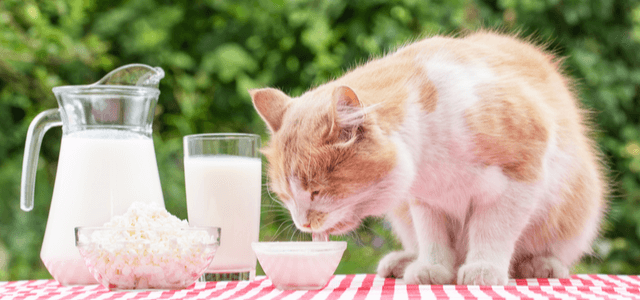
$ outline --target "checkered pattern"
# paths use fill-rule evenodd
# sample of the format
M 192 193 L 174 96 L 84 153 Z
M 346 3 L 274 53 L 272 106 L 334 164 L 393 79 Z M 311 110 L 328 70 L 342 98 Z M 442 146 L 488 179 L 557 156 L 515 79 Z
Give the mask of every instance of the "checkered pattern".
M 568 279 L 537 279 L 511 280 L 508 286 L 405 285 L 400 279 L 384 279 L 371 274 L 358 274 L 356 275 L 335 275 L 324 289 L 309 291 L 284 291 L 276 289 L 266 277 L 258 276 L 255 281 L 197 283 L 184 290 L 147 292 L 111 292 L 99 285 L 65 287 L 52 280 L 17 281 L 13 282 L 0 282 L 0 300 L 33 300 L 48 299 L 55 300 L 90 299 L 105 300 L 126 299 L 298 299 L 511 299 L 640 299 L 640 276 L 606 275 L 575 275 Z

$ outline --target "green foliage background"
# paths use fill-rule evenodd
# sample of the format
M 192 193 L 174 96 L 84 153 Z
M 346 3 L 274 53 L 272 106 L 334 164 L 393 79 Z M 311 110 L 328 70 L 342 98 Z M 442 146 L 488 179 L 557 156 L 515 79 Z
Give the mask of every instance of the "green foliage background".
M 566 72 L 577 80 L 579 93 L 586 107 L 592 110 L 598 140 L 615 187 L 603 236 L 596 245 L 597 258 L 586 258 L 574 272 L 640 273 L 640 130 L 638 118 L 640 111 L 638 89 L 640 79 L 640 2 L 617 0 L 475 0 L 430 1 L 408 0 L 387 1 L 365 0 L 342 1 L 282 0 L 115 0 L 111 1 L 79 0 L 1 0 L 0 5 L 0 280 L 51 278 L 38 258 L 49 208 L 61 135 L 60 128 L 53 129 L 45 136 L 38 169 L 35 209 L 27 214 L 19 209 L 19 190 L 22 158 L 27 127 L 37 112 L 58 106 L 50 89 L 59 85 L 92 83 L 117 66 L 137 62 L 162 67 L 168 75 L 161 82 L 161 92 L 154 125 L 154 141 L 167 209 L 182 219 L 186 217 L 181 137 L 188 134 L 210 132 L 258 132 L 268 141 L 264 125 L 252 108 L 247 89 L 268 86 L 278 87 L 295 96 L 309 88 L 341 75 L 351 67 L 423 36 L 440 33 L 447 34 L 482 28 L 497 28 L 534 36 L 566 59 Z M 371 219 L 355 234 L 343 238 L 350 244 L 337 273 L 372 273 L 381 255 L 398 246 L 384 222 Z M 261 240 L 310 239 L 292 229 L 289 215 L 264 192 Z

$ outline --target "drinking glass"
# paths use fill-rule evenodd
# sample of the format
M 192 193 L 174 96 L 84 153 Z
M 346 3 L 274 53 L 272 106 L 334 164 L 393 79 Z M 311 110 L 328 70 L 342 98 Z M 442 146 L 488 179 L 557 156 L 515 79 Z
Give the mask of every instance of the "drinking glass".
M 221 228 L 221 237 L 220 246 L 212 262 L 200 281 L 254 280 L 256 265 L 256 258 L 250 243 L 258 241 L 260 221 L 261 187 L 262 166 L 259 149 L 260 145 L 260 136 L 253 134 L 223 133 L 225 134 L 205 134 L 189 135 L 184 137 L 184 159 L 188 220 L 192 226 L 212 226 Z

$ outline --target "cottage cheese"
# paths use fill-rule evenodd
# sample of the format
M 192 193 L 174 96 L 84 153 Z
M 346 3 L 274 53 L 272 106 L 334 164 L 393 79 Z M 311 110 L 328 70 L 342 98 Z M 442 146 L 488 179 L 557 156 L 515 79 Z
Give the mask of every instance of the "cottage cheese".
M 99 282 L 111 289 L 172 289 L 183 288 L 194 282 L 211 261 L 217 245 L 214 245 L 217 237 L 211 236 L 207 231 L 190 228 L 186 220 L 181 220 L 167 212 L 163 207 L 155 203 L 134 202 L 124 215 L 114 217 L 101 228 L 85 235 L 79 234 L 79 248 L 90 270 Z

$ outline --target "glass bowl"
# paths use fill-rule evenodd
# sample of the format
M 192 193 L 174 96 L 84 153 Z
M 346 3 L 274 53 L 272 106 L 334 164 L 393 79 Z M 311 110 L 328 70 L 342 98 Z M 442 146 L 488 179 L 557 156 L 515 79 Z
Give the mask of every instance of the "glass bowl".
M 220 227 L 156 228 L 143 228 L 75 227 L 75 234 L 76 245 L 90 272 L 96 279 L 100 283 L 111 290 L 173 290 L 186 288 L 195 282 L 210 264 L 220 243 Z
M 327 242 L 256 242 L 252 243 L 252 247 L 265 273 L 277 288 L 283 290 L 300 290 L 319 289 L 325 286 L 335 271 L 339 264 L 347 244 L 345 241 L 331 241 Z

